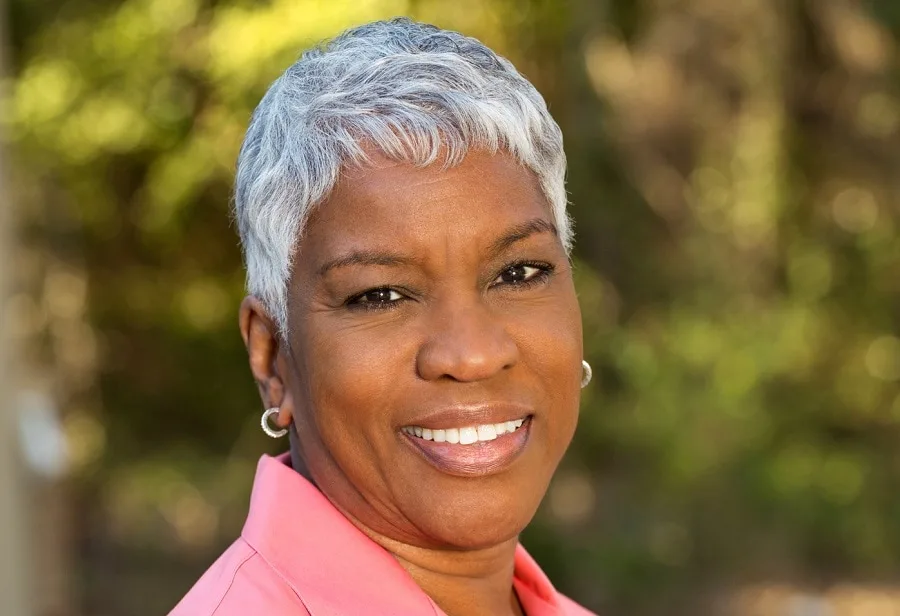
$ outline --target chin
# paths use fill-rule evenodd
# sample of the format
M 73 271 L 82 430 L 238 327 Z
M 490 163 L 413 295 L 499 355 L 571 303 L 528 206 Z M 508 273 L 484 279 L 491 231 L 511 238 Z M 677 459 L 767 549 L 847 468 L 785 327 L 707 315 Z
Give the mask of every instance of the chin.
M 511 489 L 508 479 L 502 487 L 487 487 L 483 490 L 462 489 L 458 490 L 447 489 L 438 494 L 422 494 L 408 516 L 421 533 L 423 542 L 431 544 L 466 550 L 488 548 L 515 539 L 533 519 L 545 490 L 536 491 L 537 486 L 533 482 L 524 490 L 518 491 Z

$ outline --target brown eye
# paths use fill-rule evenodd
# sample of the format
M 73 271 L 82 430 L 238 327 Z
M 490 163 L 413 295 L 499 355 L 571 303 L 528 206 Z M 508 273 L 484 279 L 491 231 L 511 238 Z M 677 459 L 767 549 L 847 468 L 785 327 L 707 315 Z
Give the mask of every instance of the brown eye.
M 354 298 L 348 303 L 353 304 L 386 305 L 397 301 L 403 298 L 401 294 L 394 290 L 389 288 L 379 288 L 377 289 L 372 289 Z
M 516 264 L 502 271 L 495 281 L 495 284 L 518 284 L 526 282 L 546 271 L 537 267 L 524 264 Z

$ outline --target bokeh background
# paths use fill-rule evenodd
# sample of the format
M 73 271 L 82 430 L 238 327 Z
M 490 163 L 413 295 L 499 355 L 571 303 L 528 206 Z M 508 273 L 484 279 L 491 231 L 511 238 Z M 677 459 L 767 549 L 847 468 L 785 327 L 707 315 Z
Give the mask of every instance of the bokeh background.
M 248 118 L 268 84 L 308 46 L 360 22 L 404 14 L 477 36 L 513 60 L 544 94 L 566 137 L 572 210 L 577 223 L 577 281 L 584 314 L 586 351 L 596 377 L 585 393 L 579 433 L 535 521 L 522 539 L 560 588 L 603 615 L 894 616 L 900 614 L 900 203 L 900 1 L 877 0 L 3 0 L 3 64 L 0 277 L 4 281 L 0 461 L 0 612 L 10 616 L 148 616 L 165 614 L 241 528 L 257 456 L 278 450 L 257 428 L 261 409 L 235 322 L 244 279 L 228 206 L 234 161 Z

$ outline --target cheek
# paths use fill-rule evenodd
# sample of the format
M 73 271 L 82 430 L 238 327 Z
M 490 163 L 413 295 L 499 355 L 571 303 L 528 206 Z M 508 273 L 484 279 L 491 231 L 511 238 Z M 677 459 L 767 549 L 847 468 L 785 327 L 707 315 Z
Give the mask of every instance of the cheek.
M 570 391 L 572 377 L 580 378 L 583 350 L 580 312 L 574 292 L 570 284 L 565 284 L 562 292 L 534 303 L 521 306 L 515 311 L 509 330 L 514 337 L 522 358 L 529 367 L 550 378 L 558 379 L 550 389 L 560 394 Z
M 583 348 L 580 312 L 573 291 L 570 297 L 564 297 L 540 310 L 534 309 L 523 312 L 516 321 L 513 331 L 527 375 L 535 381 L 531 385 L 541 388 L 547 420 L 546 430 L 553 443 L 565 450 L 573 435 L 577 421 L 582 373 Z
M 340 328 L 319 326 L 312 321 L 305 355 L 311 358 L 306 372 L 309 412 L 315 415 L 323 435 L 334 435 L 335 440 L 346 441 L 354 434 L 373 436 L 367 426 L 383 426 L 389 423 L 389 411 L 398 385 L 409 373 L 413 364 L 410 350 L 402 346 L 403 337 L 387 336 L 372 327 L 354 327 Z

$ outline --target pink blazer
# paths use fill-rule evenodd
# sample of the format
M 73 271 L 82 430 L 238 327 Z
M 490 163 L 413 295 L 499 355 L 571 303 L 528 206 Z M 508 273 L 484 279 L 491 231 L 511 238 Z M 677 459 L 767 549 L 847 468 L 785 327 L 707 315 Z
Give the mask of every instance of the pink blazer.
M 351 524 L 312 484 L 288 466 L 287 455 L 276 458 L 264 456 L 260 459 L 253 487 L 249 514 L 241 535 L 209 569 L 168 616 L 348 616 L 367 615 L 390 616 L 446 616 L 442 610 L 425 594 L 392 556 Z M 534 561 L 520 545 L 515 556 L 514 586 L 528 616 L 594 616 L 590 612 L 558 593 Z

